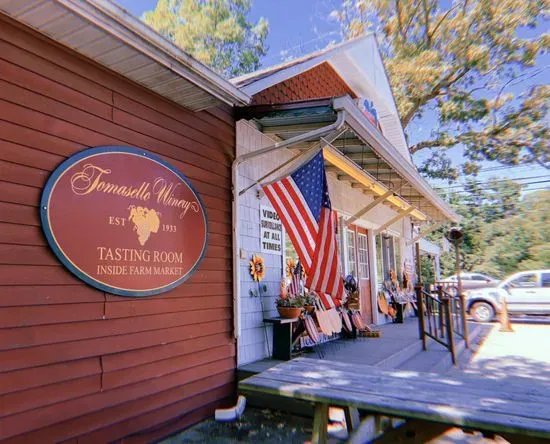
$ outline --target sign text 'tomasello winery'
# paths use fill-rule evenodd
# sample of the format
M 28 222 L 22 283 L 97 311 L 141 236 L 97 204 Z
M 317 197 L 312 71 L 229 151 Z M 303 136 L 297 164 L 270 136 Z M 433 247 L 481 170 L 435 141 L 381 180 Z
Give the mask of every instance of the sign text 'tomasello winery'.
M 185 281 L 195 270 L 204 255 L 207 243 L 207 223 L 206 214 L 199 196 L 182 173 L 156 156 L 134 148 L 110 146 L 88 149 L 74 155 L 61 164 L 50 177 L 43 192 L 41 204 L 41 220 L 48 242 L 61 262 L 80 279 L 101 290 L 123 296 L 147 296 L 167 291 Z

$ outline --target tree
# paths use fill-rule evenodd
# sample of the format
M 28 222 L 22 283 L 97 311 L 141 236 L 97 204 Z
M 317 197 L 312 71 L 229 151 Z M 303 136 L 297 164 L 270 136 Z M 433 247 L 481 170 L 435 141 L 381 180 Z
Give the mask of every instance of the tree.
M 463 145 L 465 162 L 461 170 L 467 174 L 476 174 L 481 160 L 498 161 L 504 164 L 535 163 L 550 169 L 549 130 L 546 121 L 550 100 L 550 87 L 543 85 L 534 86 L 518 92 L 522 82 L 541 72 L 536 66 L 537 56 L 550 47 L 550 36 L 546 34 L 531 38 L 525 36 L 540 28 L 545 6 L 545 0 L 454 0 L 447 2 L 436 0 L 343 0 L 340 7 L 330 15 L 340 22 L 343 37 L 347 39 L 375 30 L 381 41 L 381 49 L 404 128 L 427 113 L 434 114 L 439 124 L 428 139 L 419 141 L 410 147 L 411 154 L 426 150 L 431 154 L 419 169 L 428 176 L 452 180 L 457 178 L 459 171 L 452 164 L 447 155 L 448 148 Z
M 502 218 L 494 223 L 488 225 L 484 235 L 487 245 L 483 258 L 478 267 L 479 271 L 493 273 L 499 277 L 503 277 L 517 271 L 523 271 L 537 269 L 546 269 L 550 267 L 550 230 L 548 226 L 550 219 L 550 210 L 547 203 L 550 198 L 550 191 L 541 191 L 537 193 L 531 193 L 520 203 L 517 214 L 512 217 Z
M 260 57 L 266 54 L 265 40 L 268 33 L 268 23 L 264 18 L 260 18 L 255 24 L 248 21 L 247 15 L 251 7 L 251 0 L 159 0 L 154 10 L 144 13 L 143 20 L 155 30 L 172 41 L 178 46 L 201 62 L 228 78 L 254 71 L 260 67 Z
M 547 204 L 550 197 L 550 191 L 541 191 L 527 194 L 523 199 L 520 198 L 522 186 L 514 181 L 491 179 L 487 185 L 481 186 L 476 181 L 470 181 L 465 187 L 466 194 L 453 195 L 451 205 L 463 218 L 461 225 L 464 233 L 464 242 L 462 247 L 464 270 L 483 272 L 502 278 L 516 271 L 550 268 L 550 209 Z M 441 267 L 444 277 L 455 273 L 454 250 L 441 255 Z M 443 232 L 431 235 L 432 240 L 440 239 Z

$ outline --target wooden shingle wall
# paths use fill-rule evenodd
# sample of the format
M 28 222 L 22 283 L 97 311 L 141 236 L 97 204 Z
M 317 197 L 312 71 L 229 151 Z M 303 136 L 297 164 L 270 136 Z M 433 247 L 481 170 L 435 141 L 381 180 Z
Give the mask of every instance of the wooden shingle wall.
M 231 213 L 230 166 L 235 151 L 235 123 L 229 109 L 216 108 L 208 112 L 193 113 L 162 99 L 0 16 L 0 438 L 20 442 L 104 442 L 125 438 L 124 442 L 141 442 L 157 438 L 196 422 L 213 413 L 214 408 L 232 403 L 234 394 L 235 348 L 232 333 Z M 53 256 L 41 231 L 38 206 L 42 188 L 53 169 L 67 157 L 89 146 L 122 145 L 139 147 L 157 154 L 184 173 L 201 195 L 209 218 L 209 243 L 205 258 L 196 273 L 184 284 L 165 294 L 140 299 L 111 296 L 89 287 L 69 273 Z
M 252 104 L 256 105 L 284 103 L 312 99 L 335 97 L 347 95 L 355 97 L 354 93 L 327 62 L 325 62 L 317 66 L 286 80 L 267 88 L 253 96 Z

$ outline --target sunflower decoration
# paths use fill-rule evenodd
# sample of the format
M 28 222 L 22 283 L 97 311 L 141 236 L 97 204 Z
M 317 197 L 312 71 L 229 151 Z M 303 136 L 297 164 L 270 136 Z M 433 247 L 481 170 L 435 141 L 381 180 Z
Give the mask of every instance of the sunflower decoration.
M 253 255 L 250 264 L 250 273 L 254 281 L 259 282 L 265 277 L 265 266 L 263 258 L 259 255 Z

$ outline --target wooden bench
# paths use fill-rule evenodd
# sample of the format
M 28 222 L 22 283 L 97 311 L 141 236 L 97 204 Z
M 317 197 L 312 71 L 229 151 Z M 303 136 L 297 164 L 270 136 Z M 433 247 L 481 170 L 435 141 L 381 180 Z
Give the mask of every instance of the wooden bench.
M 279 360 L 287 361 L 291 359 L 293 346 L 295 341 L 294 329 L 294 325 L 300 321 L 300 318 L 285 318 L 276 317 L 264 319 L 264 322 L 273 324 L 273 344 L 272 359 Z
M 326 443 L 327 436 L 328 406 L 346 407 L 348 414 L 356 408 L 371 415 L 403 418 L 402 424 L 371 441 L 372 437 L 365 434 L 366 424 L 353 431 L 353 424 L 348 424 L 348 432 L 354 432 L 351 441 L 356 443 L 369 442 L 426 442 L 454 427 L 470 431 L 481 431 L 487 436 L 499 435 L 513 443 L 549 442 L 550 438 L 550 395 L 547 383 L 542 390 L 535 385 L 512 384 L 505 379 L 499 380 L 469 376 L 451 376 L 405 371 L 389 371 L 369 366 L 304 358 L 300 358 L 278 365 L 239 383 L 239 392 L 246 395 L 266 393 L 313 402 L 315 409 L 312 443 Z

